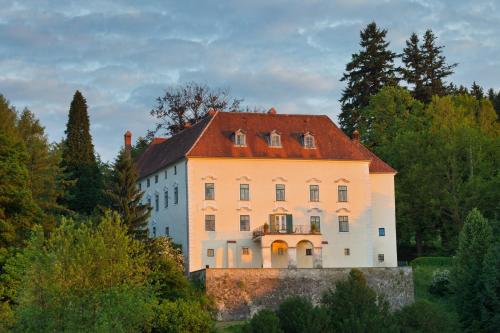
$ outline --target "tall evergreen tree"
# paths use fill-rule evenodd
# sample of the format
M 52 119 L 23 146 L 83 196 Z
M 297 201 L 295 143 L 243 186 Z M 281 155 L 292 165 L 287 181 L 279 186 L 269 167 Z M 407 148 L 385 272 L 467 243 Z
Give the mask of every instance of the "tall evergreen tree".
M 414 32 L 406 42 L 406 46 L 403 51 L 402 58 L 404 65 L 401 69 L 402 77 L 407 83 L 413 85 L 413 89 L 412 93 L 413 97 L 421 101 L 425 98 L 426 91 L 425 84 L 425 73 L 424 60 L 420 46 L 418 35 Z
M 456 301 L 457 309 L 462 325 L 466 331 L 480 332 L 482 304 L 484 292 L 484 288 L 481 279 L 486 255 L 491 245 L 492 237 L 492 231 L 488 222 L 477 209 L 473 209 L 467 217 L 459 238 L 459 245 L 453 270 L 453 285 L 456 295 Z
M 483 88 L 480 86 L 474 81 L 472 85 L 470 90 L 470 94 L 476 98 L 478 100 L 480 100 L 484 98 L 485 97 L 484 94 Z
M 500 91 L 497 93 L 496 94 L 492 88 L 491 87 L 488 91 L 488 98 L 493 106 L 497 114 L 497 119 L 500 119 Z
M 368 105 L 370 97 L 378 92 L 383 86 L 397 84 L 397 79 L 395 74 L 394 61 L 397 55 L 388 49 L 389 44 L 386 40 L 387 30 L 382 30 L 378 28 L 375 22 L 371 22 L 365 29 L 360 32 L 360 45 L 362 49 L 359 53 L 352 55 L 352 59 L 346 66 L 346 70 L 340 81 L 347 81 L 347 86 L 343 91 L 340 101 L 342 106 L 342 110 L 339 116 L 339 121 L 343 130 L 349 135 L 363 123 L 369 122 L 362 109 Z
M 481 321 L 484 332 L 491 333 L 500 332 L 500 311 L 499 313 L 500 305 L 500 240 L 496 240 L 490 247 L 485 257 L 483 270 L 481 280 L 484 286 L 484 293 L 482 298 Z
M 75 185 L 69 189 L 65 202 L 70 209 L 80 213 L 89 214 L 95 209 L 102 199 L 103 182 L 93 149 L 92 138 L 89 131 L 90 127 L 86 100 L 80 92 L 76 91 L 70 106 L 68 124 L 67 122 L 66 137 L 63 146 L 62 164 L 68 176 L 68 180 L 74 181 Z
M 421 53 L 423 58 L 425 94 L 422 97 L 422 102 L 429 103 L 433 95 L 443 96 L 447 94 L 448 92 L 444 79 L 455 72 L 452 70 L 457 66 L 457 62 L 450 65 L 446 64 L 446 58 L 442 53 L 443 46 L 436 45 L 436 37 L 430 29 L 425 32 L 423 39 L 423 43 L 421 47 Z
M 109 188 L 106 192 L 111 204 L 111 208 L 117 211 L 120 215 L 124 224 L 135 238 L 143 240 L 147 238 L 147 231 L 146 226 L 151 213 L 151 207 L 141 203 L 144 192 L 139 191 L 137 184 L 138 176 L 137 171 L 130 155 L 129 149 L 125 148 L 120 151 L 113 166 Z

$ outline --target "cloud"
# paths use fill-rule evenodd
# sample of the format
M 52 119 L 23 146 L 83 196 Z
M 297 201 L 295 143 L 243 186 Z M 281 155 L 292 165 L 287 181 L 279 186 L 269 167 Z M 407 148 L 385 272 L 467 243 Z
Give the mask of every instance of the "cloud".
M 95 147 L 104 160 L 112 160 L 121 145 L 124 131 L 129 128 L 137 137 L 154 125 L 149 112 L 166 87 L 188 81 L 197 81 L 215 87 L 229 88 L 235 97 L 244 98 L 246 104 L 267 108 L 273 106 L 283 113 L 325 113 L 335 120 L 340 108 L 338 101 L 343 85 L 339 80 L 351 55 L 359 50 L 359 31 L 372 20 L 388 30 L 388 38 L 394 51 L 400 52 L 411 32 L 423 33 L 429 27 L 436 33 L 450 63 L 459 62 L 459 66 L 451 79 L 458 84 L 470 85 L 473 80 L 498 90 L 500 38 L 500 7 L 494 1 L 469 1 L 387 0 L 383 1 L 345 0 L 286 1 L 282 0 L 225 1 L 174 1 L 155 0 L 138 2 L 130 0 L 114 1 L 92 0 L 76 1 L 27 0 L 2 4 L 0 20 L 0 91 L 19 108 L 27 106 L 35 112 L 45 126 L 51 140 L 59 140 L 63 135 L 70 101 L 75 90 L 81 89 L 88 101 Z

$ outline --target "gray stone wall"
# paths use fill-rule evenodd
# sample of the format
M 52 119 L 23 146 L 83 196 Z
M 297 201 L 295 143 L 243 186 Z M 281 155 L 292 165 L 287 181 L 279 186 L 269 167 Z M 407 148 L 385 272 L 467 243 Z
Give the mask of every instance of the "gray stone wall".
M 223 321 L 248 319 L 261 308 L 276 309 L 281 302 L 290 296 L 296 295 L 305 297 L 311 300 L 314 304 L 318 304 L 324 291 L 334 287 L 336 281 L 347 278 L 351 269 L 335 268 L 311 269 L 207 269 L 191 273 L 191 277 L 205 286 L 207 294 L 213 299 L 217 308 L 217 319 Z M 366 278 L 368 285 L 378 293 L 385 296 L 393 310 L 414 302 L 414 291 L 411 266 L 398 268 L 360 268 Z

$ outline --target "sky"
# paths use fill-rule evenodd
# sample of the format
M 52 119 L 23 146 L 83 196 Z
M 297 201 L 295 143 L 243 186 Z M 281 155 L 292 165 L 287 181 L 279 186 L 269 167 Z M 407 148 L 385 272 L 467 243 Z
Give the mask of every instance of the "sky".
M 284 1 L 264 0 L 158 1 L 36 0 L 10 1 L 0 0 L 0 91 L 18 110 L 27 107 L 33 111 L 45 127 L 50 141 L 59 141 L 64 135 L 69 106 L 75 90 L 80 90 L 87 100 L 95 149 L 104 161 L 112 161 L 123 143 L 123 134 L 128 128 L 136 138 L 155 126 L 149 112 L 168 87 L 193 81 L 217 88 L 229 89 L 231 96 L 244 99 L 243 105 L 265 109 L 275 107 L 278 113 L 328 114 L 335 122 L 340 109 L 339 100 L 344 83 L 340 81 L 346 64 L 359 49 L 359 31 L 372 21 L 387 31 L 391 50 L 400 54 L 412 31 L 422 35 L 427 28 L 434 31 L 449 63 L 459 63 L 450 81 L 468 86 L 474 81 L 486 88 L 500 89 L 500 1 L 378 0 L 336 0 Z

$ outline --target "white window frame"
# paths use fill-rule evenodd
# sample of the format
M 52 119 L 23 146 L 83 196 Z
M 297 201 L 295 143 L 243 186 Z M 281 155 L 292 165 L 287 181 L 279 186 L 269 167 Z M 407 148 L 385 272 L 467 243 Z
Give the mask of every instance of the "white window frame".
M 303 147 L 306 149 L 314 149 L 316 148 L 315 144 L 315 140 L 314 136 L 309 133 L 305 133 L 303 137 Z
M 275 130 L 274 130 L 270 133 L 269 138 L 269 147 L 276 148 L 281 148 L 282 146 L 281 139 L 281 135 Z
M 239 130 L 235 132 L 234 137 L 234 145 L 239 147 L 243 147 L 246 146 L 246 134 L 241 130 Z

